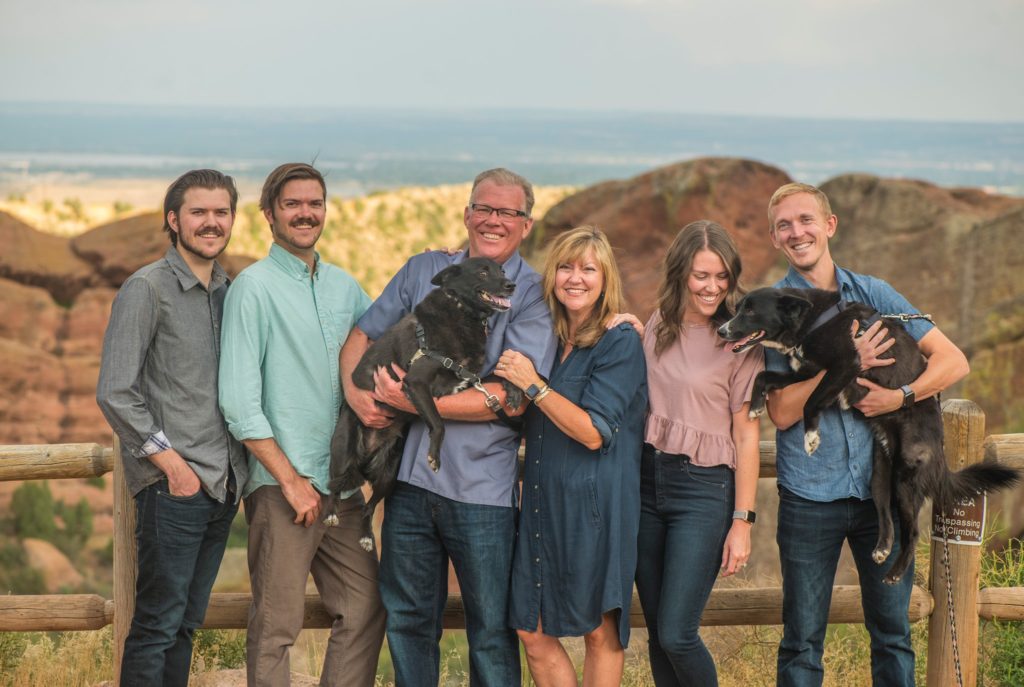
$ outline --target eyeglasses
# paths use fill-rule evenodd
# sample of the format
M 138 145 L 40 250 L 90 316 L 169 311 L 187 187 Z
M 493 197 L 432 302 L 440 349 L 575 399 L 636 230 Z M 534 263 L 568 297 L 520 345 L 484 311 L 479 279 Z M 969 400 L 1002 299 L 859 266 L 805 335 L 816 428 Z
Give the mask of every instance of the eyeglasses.
M 528 217 L 528 213 L 520 210 L 508 208 L 494 208 L 487 205 L 475 203 L 471 203 L 469 207 L 474 218 L 481 220 L 489 218 L 492 213 L 497 213 L 500 220 L 513 220 L 520 217 Z

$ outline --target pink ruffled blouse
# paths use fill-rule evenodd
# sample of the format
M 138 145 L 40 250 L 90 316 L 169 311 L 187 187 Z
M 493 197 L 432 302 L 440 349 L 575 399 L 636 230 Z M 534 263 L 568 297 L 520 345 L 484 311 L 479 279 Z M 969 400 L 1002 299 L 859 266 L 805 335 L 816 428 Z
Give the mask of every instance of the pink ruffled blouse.
M 704 466 L 727 465 L 734 470 L 736 466 L 736 449 L 731 435 L 732 417 L 749 399 L 755 377 L 764 367 L 763 348 L 755 346 L 739 354 L 733 353 L 711 325 L 685 325 L 675 343 L 659 356 L 655 355 L 655 329 L 661 315 L 656 311 L 646 325 L 643 346 L 647 364 L 649 407 L 645 431 L 645 442 L 666 453 L 689 455 L 693 464 Z

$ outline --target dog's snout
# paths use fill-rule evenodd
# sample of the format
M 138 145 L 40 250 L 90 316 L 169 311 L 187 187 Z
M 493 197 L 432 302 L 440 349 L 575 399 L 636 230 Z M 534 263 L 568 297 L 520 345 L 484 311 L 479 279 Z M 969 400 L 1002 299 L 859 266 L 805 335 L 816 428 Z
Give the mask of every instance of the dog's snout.
M 723 338 L 723 339 L 727 338 L 730 334 L 729 323 L 727 322 L 719 327 L 717 331 L 719 337 Z

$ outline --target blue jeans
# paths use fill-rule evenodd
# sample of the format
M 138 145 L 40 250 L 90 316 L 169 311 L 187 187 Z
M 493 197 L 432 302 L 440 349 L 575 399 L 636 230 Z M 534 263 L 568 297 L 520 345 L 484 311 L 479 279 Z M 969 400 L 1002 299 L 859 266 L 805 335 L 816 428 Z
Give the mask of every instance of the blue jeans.
M 442 632 L 442 615 L 447 598 L 448 560 L 452 560 L 462 593 L 470 657 L 470 686 L 504 687 L 521 684 L 518 639 L 508 624 L 508 599 L 515 531 L 514 508 L 460 503 L 400 481 L 386 501 L 382 533 L 380 587 L 382 600 L 387 613 L 386 632 L 398 687 L 420 685 L 436 687 L 439 679 L 439 642 Z
M 870 635 L 873 684 L 879 687 L 913 687 L 915 658 L 911 644 L 908 611 L 914 576 L 912 565 L 896 586 L 882 583 L 882 578 L 899 554 L 899 527 L 897 521 L 893 552 L 883 565 L 878 565 L 870 558 L 878 536 L 878 518 L 873 501 L 850 498 L 829 502 L 816 502 L 804 499 L 781 487 L 777 534 L 783 580 L 783 637 L 779 646 L 777 682 L 780 686 L 804 687 L 821 685 L 823 680 L 822 653 L 833 584 L 843 542 L 848 540 L 858 571 L 866 626 Z
M 641 513 L 639 530 L 636 584 L 648 629 L 650 663 L 655 684 L 659 687 L 682 685 L 709 687 L 718 684 L 714 662 L 699 635 L 700 619 L 719 571 L 725 539 L 731 526 L 731 515 L 734 508 L 734 474 L 727 466 L 701 467 L 691 464 L 686 456 L 664 454 L 645 444 L 641 469 Z
M 165 477 L 136 494 L 138 571 L 134 615 L 124 648 L 120 682 L 121 686 L 170 687 L 187 686 L 192 652 L 192 636 L 203 620 L 214 581 L 223 556 L 231 523 L 238 509 L 231 492 L 224 503 L 219 503 L 201 490 L 190 498 L 170 495 Z

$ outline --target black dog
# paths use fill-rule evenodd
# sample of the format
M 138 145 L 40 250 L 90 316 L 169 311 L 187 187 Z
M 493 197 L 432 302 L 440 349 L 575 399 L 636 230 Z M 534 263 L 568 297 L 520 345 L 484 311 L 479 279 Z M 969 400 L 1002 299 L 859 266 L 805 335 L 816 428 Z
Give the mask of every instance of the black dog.
M 369 347 L 352 373 L 353 384 L 364 390 L 374 390 L 373 373 L 381 366 L 391 371 L 392 362 L 405 369 L 404 391 L 428 427 L 430 442 L 427 458 L 434 472 L 440 469 L 440 450 L 444 435 L 444 424 L 433 399 L 460 391 L 480 379 L 476 376 L 483 367 L 489 315 L 508 310 L 515 283 L 507 279 L 499 264 L 485 258 L 470 258 L 441 270 L 431 281 L 439 287 L 427 295 L 412 312 L 393 326 Z M 324 523 L 337 525 L 337 497 L 340 492 L 359 488 L 366 481 L 370 482 L 373 492 L 363 511 L 363 536 L 359 543 L 368 551 L 373 549 L 372 518 L 376 505 L 393 491 L 403 450 L 405 430 L 414 416 L 391 408 L 395 415 L 393 423 L 385 429 L 372 429 L 363 425 L 348 404 L 343 402 L 331 445 L 331 479 L 329 488 L 335 499 Z M 510 384 L 505 384 L 508 405 L 516 409 L 522 400 L 521 391 Z
M 755 380 L 750 407 L 751 418 L 763 414 L 767 392 L 811 378 L 824 369 L 825 374 L 806 402 L 803 412 L 805 450 L 811 455 L 819 446 L 818 422 L 821 411 L 838 400 L 845 409 L 859 402 L 869 391 L 854 380 L 859 376 L 894 390 L 917 379 L 927 365 L 916 342 L 897 320 L 886 323 L 895 343 L 882 357 L 895 357 L 896 363 L 862 371 L 851 332 L 854 321 L 861 332 L 881 317 L 873 308 L 861 303 L 843 303 L 836 292 L 813 289 L 763 288 L 748 293 L 737 305 L 737 315 L 717 330 L 724 340 L 738 342 L 732 347 L 735 353 L 759 343 L 788 355 L 792 373 L 762 371 Z M 879 539 L 871 556 L 878 565 L 887 559 L 894 545 L 891 506 L 894 496 L 901 529 L 901 553 L 884 579 L 892 585 L 901 578 L 914 556 L 918 535 L 917 516 L 926 495 L 948 509 L 962 498 L 1014 484 L 1020 477 L 1017 470 L 989 463 L 972 465 L 956 473 L 950 471 L 943 456 L 943 428 L 939 400 L 934 396 L 885 415 L 866 419 L 875 434 L 871 490 L 879 518 Z

